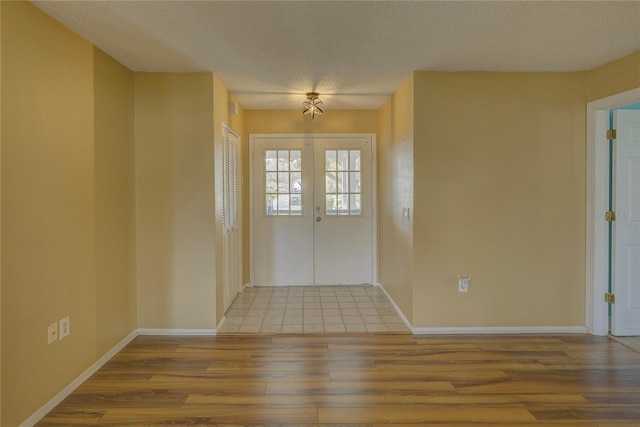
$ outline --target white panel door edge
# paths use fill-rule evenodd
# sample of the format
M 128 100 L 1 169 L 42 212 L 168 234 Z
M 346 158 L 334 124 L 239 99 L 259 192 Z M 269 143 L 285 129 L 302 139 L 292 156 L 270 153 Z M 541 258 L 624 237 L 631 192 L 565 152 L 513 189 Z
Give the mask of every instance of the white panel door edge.
M 640 110 L 615 110 L 615 127 L 617 131 L 617 137 L 615 141 L 615 163 L 614 210 L 616 214 L 616 220 L 613 224 L 613 291 L 617 301 L 613 304 L 611 330 L 612 334 L 618 336 L 640 335 Z

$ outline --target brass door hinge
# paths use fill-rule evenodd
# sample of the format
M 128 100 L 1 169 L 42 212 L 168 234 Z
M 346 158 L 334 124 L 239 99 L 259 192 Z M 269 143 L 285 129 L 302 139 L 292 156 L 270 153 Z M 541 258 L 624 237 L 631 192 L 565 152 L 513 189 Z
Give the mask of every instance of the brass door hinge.
M 609 140 L 615 140 L 617 137 L 617 133 L 616 129 L 610 129 L 606 131 L 606 138 Z
M 604 298 L 605 302 L 610 304 L 614 304 L 615 302 L 615 294 L 611 293 L 605 293 Z
M 605 220 L 608 222 L 615 222 L 616 220 L 616 215 L 615 211 L 607 211 L 605 214 Z

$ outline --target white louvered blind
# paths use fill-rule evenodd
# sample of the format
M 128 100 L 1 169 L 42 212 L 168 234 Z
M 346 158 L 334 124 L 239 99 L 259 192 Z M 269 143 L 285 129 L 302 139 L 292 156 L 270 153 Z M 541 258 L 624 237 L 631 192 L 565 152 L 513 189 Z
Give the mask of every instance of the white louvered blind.
M 223 192 L 222 203 L 223 232 L 222 241 L 223 287 L 224 309 L 228 309 L 239 291 L 241 279 L 241 260 L 239 208 L 239 145 L 238 136 L 223 127 L 222 136 L 222 188 Z

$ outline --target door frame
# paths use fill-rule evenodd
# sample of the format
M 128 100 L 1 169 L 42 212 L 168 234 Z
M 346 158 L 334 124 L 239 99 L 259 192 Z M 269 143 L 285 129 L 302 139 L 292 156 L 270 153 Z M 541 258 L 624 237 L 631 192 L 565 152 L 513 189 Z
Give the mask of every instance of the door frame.
M 254 185 L 254 139 L 308 139 L 313 140 L 317 138 L 370 138 L 372 151 L 371 178 L 372 228 L 371 232 L 372 236 L 372 284 L 378 283 L 378 242 L 377 187 L 377 136 L 373 133 L 320 133 L 318 134 L 249 134 L 249 224 L 250 246 L 250 277 L 249 286 L 253 286 L 255 282 L 255 272 L 254 268 L 255 252 L 255 228 Z
M 608 209 L 608 196 L 609 190 L 608 175 L 609 161 L 605 133 L 609 125 L 609 110 L 640 102 L 640 87 L 587 103 L 587 126 L 586 227 L 586 277 L 585 325 L 593 335 L 607 335 L 609 331 L 609 322 L 608 307 L 603 298 L 608 289 L 608 227 L 603 215 Z

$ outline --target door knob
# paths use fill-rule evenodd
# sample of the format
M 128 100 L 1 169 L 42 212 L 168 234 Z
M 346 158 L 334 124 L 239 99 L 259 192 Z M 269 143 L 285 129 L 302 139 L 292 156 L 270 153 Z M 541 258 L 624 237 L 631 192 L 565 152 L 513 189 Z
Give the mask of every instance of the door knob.
M 315 222 L 319 222 L 323 219 L 319 216 L 317 216 L 315 220 L 317 221 Z

